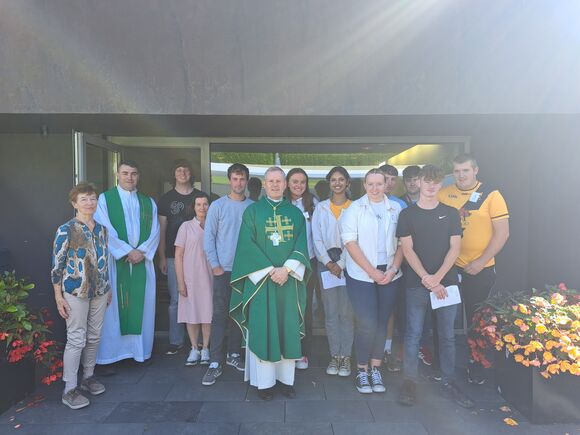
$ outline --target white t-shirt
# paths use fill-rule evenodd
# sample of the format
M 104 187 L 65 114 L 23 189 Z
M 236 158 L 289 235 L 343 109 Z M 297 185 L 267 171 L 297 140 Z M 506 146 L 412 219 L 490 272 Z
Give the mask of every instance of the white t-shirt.
M 388 262 L 386 233 L 385 228 L 385 221 L 387 214 L 385 205 L 383 201 L 376 203 L 371 201 L 370 204 L 374 214 L 377 220 L 377 225 L 378 241 L 377 245 L 378 249 L 377 265 L 384 265 Z

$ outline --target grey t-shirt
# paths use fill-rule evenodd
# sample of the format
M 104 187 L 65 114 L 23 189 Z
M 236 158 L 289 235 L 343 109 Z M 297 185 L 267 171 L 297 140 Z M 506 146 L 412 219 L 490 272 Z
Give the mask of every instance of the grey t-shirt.
M 238 237 L 244 211 L 253 201 L 247 197 L 242 201 L 236 201 L 231 199 L 226 195 L 213 202 L 209 208 L 204 231 L 204 249 L 212 268 L 220 266 L 226 271 L 231 271 L 232 269 Z

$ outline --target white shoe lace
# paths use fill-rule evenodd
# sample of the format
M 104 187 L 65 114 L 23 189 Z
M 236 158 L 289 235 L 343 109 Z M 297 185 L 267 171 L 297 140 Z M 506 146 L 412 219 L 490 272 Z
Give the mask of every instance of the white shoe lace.
M 372 383 L 376 385 L 378 384 L 382 384 L 382 378 L 381 374 L 379 370 L 375 368 L 374 367 L 371 371 L 371 379 Z

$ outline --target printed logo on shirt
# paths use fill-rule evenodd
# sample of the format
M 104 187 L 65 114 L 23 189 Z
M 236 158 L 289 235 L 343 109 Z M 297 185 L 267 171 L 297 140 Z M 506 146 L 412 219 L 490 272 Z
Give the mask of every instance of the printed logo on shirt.
M 170 205 L 170 211 L 172 215 L 177 215 L 181 213 L 185 206 L 183 202 L 177 201 L 173 201 Z
M 444 215 L 442 216 L 437 217 L 440 219 L 440 220 L 445 218 L 448 216 Z

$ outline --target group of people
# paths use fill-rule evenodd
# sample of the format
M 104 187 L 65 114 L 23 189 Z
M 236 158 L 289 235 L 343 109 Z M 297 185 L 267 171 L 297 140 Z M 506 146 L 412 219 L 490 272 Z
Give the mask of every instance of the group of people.
M 444 173 L 433 165 L 407 167 L 402 175 L 406 193 L 400 199 L 392 195 L 399 171 L 389 164 L 371 170 L 364 176 L 364 195 L 354 201 L 350 196 L 348 170 L 338 165 L 326 174 L 330 197 L 320 201 L 310 192 L 308 174 L 299 167 L 286 173 L 275 165 L 265 171 L 262 197 L 246 197 L 250 170 L 238 162 L 228 168 L 229 193 L 211 203 L 209 196 L 193 187 L 192 168 L 186 160 L 178 160 L 173 167 L 174 188 L 161 197 L 159 204 L 136 190 L 140 172 L 134 162 L 122 162 L 117 169 L 118 186 L 98 196 L 92 184 L 82 183 L 72 188 L 69 197 L 77 216 L 57 229 L 54 245 L 52 277 L 58 311 L 67 323 L 67 342 L 64 354 L 64 404 L 76 410 L 90 404 L 83 391 L 93 395 L 104 393 L 105 387 L 94 375 L 95 364 L 107 365 L 129 358 L 142 362 L 152 357 L 155 302 L 155 269 L 152 261 L 157 251 L 160 271 L 166 273 L 170 298 L 168 355 L 178 354 L 188 341 L 191 345 L 185 365 L 208 365 L 201 384 L 213 386 L 226 364 L 244 373 L 244 379 L 257 388 L 260 399 L 271 400 L 277 390 L 286 397 L 295 397 L 294 383 L 295 369 L 308 369 L 311 347 L 314 289 L 319 287 L 330 353 L 326 374 L 350 377 L 353 370 L 355 387 L 361 394 L 386 392 L 381 366 L 386 355 L 390 370 L 398 370 L 392 343 L 393 323 L 399 331 L 404 379 L 398 401 L 405 405 L 415 404 L 420 347 L 430 345 L 430 327 L 433 331 L 433 346 L 440 371 L 441 392 L 465 408 L 474 404 L 457 386 L 455 379 L 455 349 L 454 326 L 461 292 L 469 326 L 476 305 L 488 296 L 495 281 L 494 256 L 502 249 L 509 235 L 508 209 L 500 192 L 477 180 L 478 166 L 474 157 L 464 154 L 453 160 L 455 184 L 442 188 Z M 481 366 L 471 361 L 468 372 L 470 382 L 481 384 L 485 380 Z M 77 386 L 77 374 L 81 361 L 84 368 L 81 383 Z M 356 361 L 351 361 L 354 346 Z

